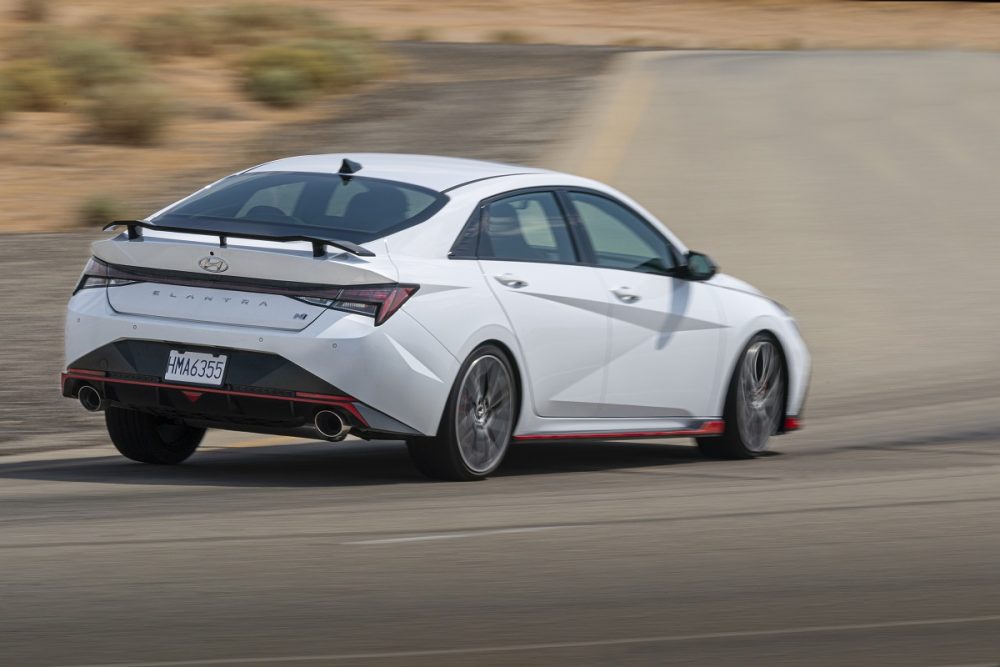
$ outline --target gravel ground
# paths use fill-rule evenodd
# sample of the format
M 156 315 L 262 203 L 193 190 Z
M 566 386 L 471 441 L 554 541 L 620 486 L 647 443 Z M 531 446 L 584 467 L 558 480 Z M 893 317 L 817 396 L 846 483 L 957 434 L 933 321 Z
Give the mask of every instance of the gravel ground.
M 332 121 L 318 126 L 292 126 L 263 139 L 256 149 L 264 159 L 281 155 L 355 150 L 430 153 L 536 164 L 548 146 L 559 137 L 567 121 L 584 100 L 592 80 L 620 49 L 593 47 L 419 44 L 395 44 L 407 73 L 400 83 L 378 87 L 349 100 L 330 101 Z M 0 243 L 0 341 L 0 454 L 104 441 L 101 416 L 89 415 L 60 397 L 58 379 L 62 364 L 63 306 L 88 254 L 89 243 L 101 234 L 6 235 Z M 164 185 L 165 201 L 148 201 L 150 211 L 199 184 L 173 181 Z

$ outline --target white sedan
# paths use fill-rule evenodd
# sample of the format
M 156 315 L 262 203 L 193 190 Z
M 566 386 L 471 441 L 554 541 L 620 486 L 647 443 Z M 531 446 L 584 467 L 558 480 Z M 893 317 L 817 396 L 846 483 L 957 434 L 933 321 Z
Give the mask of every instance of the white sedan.
M 192 454 L 209 428 L 339 439 L 405 439 L 416 467 L 433 478 L 478 479 L 496 471 L 512 441 L 693 437 L 705 455 L 748 459 L 765 450 L 772 436 L 798 428 L 809 377 L 810 358 L 792 317 L 784 308 L 744 282 L 719 273 L 708 256 L 689 250 L 666 226 L 630 198 L 602 183 L 552 171 L 471 160 L 413 155 L 354 154 L 301 156 L 265 163 L 220 180 L 143 220 L 116 223 L 119 235 L 93 244 L 92 256 L 68 305 L 63 393 L 92 411 L 103 410 L 110 439 L 125 457 L 146 463 L 177 464 Z

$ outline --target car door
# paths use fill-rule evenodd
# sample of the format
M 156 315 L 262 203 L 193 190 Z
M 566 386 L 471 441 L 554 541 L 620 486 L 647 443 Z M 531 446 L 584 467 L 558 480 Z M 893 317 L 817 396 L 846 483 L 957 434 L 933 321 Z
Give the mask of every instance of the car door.
M 531 390 L 536 414 L 545 417 L 595 417 L 602 402 L 609 333 L 608 315 L 611 305 L 607 290 L 594 268 L 578 264 L 579 255 L 557 196 L 552 191 L 522 191 L 489 200 L 482 205 L 477 257 L 487 281 L 506 314 L 519 342 L 525 366 L 522 370 Z
M 714 416 L 722 338 L 722 316 L 713 286 L 673 276 L 679 256 L 664 235 L 640 215 L 616 199 L 596 192 L 569 190 L 564 193 L 588 251 L 607 292 L 612 297 L 610 350 L 604 405 L 599 415 L 606 417 L 639 417 Z

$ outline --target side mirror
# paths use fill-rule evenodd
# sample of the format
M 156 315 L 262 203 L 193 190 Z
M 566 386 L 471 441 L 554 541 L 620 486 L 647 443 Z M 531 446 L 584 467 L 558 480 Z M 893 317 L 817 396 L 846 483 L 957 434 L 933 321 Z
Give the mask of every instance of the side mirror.
M 705 281 L 711 279 L 717 272 L 717 266 L 710 257 L 702 253 L 694 251 L 689 251 L 685 256 L 686 263 L 684 267 L 683 277 L 696 281 Z

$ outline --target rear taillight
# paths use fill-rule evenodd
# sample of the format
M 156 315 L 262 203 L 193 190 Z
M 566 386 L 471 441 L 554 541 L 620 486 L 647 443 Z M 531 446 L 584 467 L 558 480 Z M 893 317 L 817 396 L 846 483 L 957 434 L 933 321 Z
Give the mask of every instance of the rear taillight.
M 91 258 L 85 268 L 82 276 L 73 293 L 75 294 L 84 289 L 102 287 L 112 287 L 132 284 L 140 281 L 135 279 L 128 274 L 106 264 L 95 258 Z
M 329 308 L 373 317 L 375 326 L 382 324 L 404 304 L 419 289 L 418 285 L 390 285 L 383 286 L 347 287 L 333 289 L 325 296 L 297 296 L 304 302 Z

